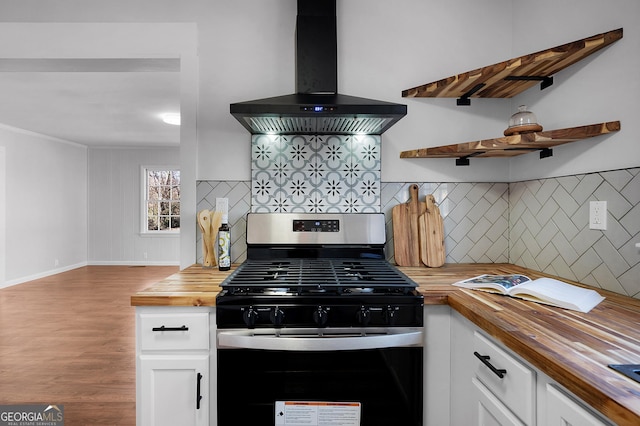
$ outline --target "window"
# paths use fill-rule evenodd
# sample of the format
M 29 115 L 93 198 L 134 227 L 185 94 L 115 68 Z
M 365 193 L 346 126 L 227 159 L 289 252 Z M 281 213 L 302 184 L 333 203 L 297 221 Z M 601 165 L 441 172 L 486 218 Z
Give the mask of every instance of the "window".
M 177 168 L 165 167 L 147 167 L 142 167 L 143 181 L 143 194 L 144 192 L 142 231 L 144 233 L 154 233 L 158 232 L 165 233 L 178 232 L 180 229 L 180 172 Z

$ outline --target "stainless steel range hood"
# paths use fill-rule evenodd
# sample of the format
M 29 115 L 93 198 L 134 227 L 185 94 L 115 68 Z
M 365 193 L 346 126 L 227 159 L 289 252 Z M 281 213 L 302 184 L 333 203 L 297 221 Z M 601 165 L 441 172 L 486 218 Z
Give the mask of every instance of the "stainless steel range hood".
M 381 134 L 406 115 L 407 109 L 406 105 L 339 94 L 337 90 L 337 55 L 336 0 L 298 0 L 297 4 L 298 8 L 296 26 L 296 93 L 287 95 L 230 104 L 230 112 L 243 126 L 253 134 Z

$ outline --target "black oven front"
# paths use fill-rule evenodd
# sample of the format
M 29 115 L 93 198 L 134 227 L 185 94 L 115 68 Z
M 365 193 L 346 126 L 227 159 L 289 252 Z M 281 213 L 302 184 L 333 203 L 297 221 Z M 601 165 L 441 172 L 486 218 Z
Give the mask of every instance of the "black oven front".
M 332 424 L 374 426 L 392 425 L 417 426 L 422 425 L 423 376 L 423 337 L 421 328 L 383 329 L 373 328 L 367 331 L 348 329 L 218 330 L 218 426 L 247 425 L 303 425 Z M 324 409 L 325 423 L 315 422 L 319 414 L 316 409 Z

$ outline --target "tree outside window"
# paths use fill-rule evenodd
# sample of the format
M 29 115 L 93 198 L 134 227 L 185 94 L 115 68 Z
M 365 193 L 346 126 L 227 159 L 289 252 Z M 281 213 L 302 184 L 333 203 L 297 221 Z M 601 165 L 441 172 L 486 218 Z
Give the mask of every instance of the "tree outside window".
M 173 169 L 144 167 L 145 191 L 145 211 L 144 228 L 143 232 L 178 232 L 180 228 L 180 171 Z

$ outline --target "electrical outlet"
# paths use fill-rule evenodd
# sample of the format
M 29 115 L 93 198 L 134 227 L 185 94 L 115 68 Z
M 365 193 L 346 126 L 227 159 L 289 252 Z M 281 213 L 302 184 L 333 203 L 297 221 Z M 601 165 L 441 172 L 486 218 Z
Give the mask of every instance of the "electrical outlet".
M 607 201 L 590 201 L 589 229 L 606 230 L 607 226 Z

